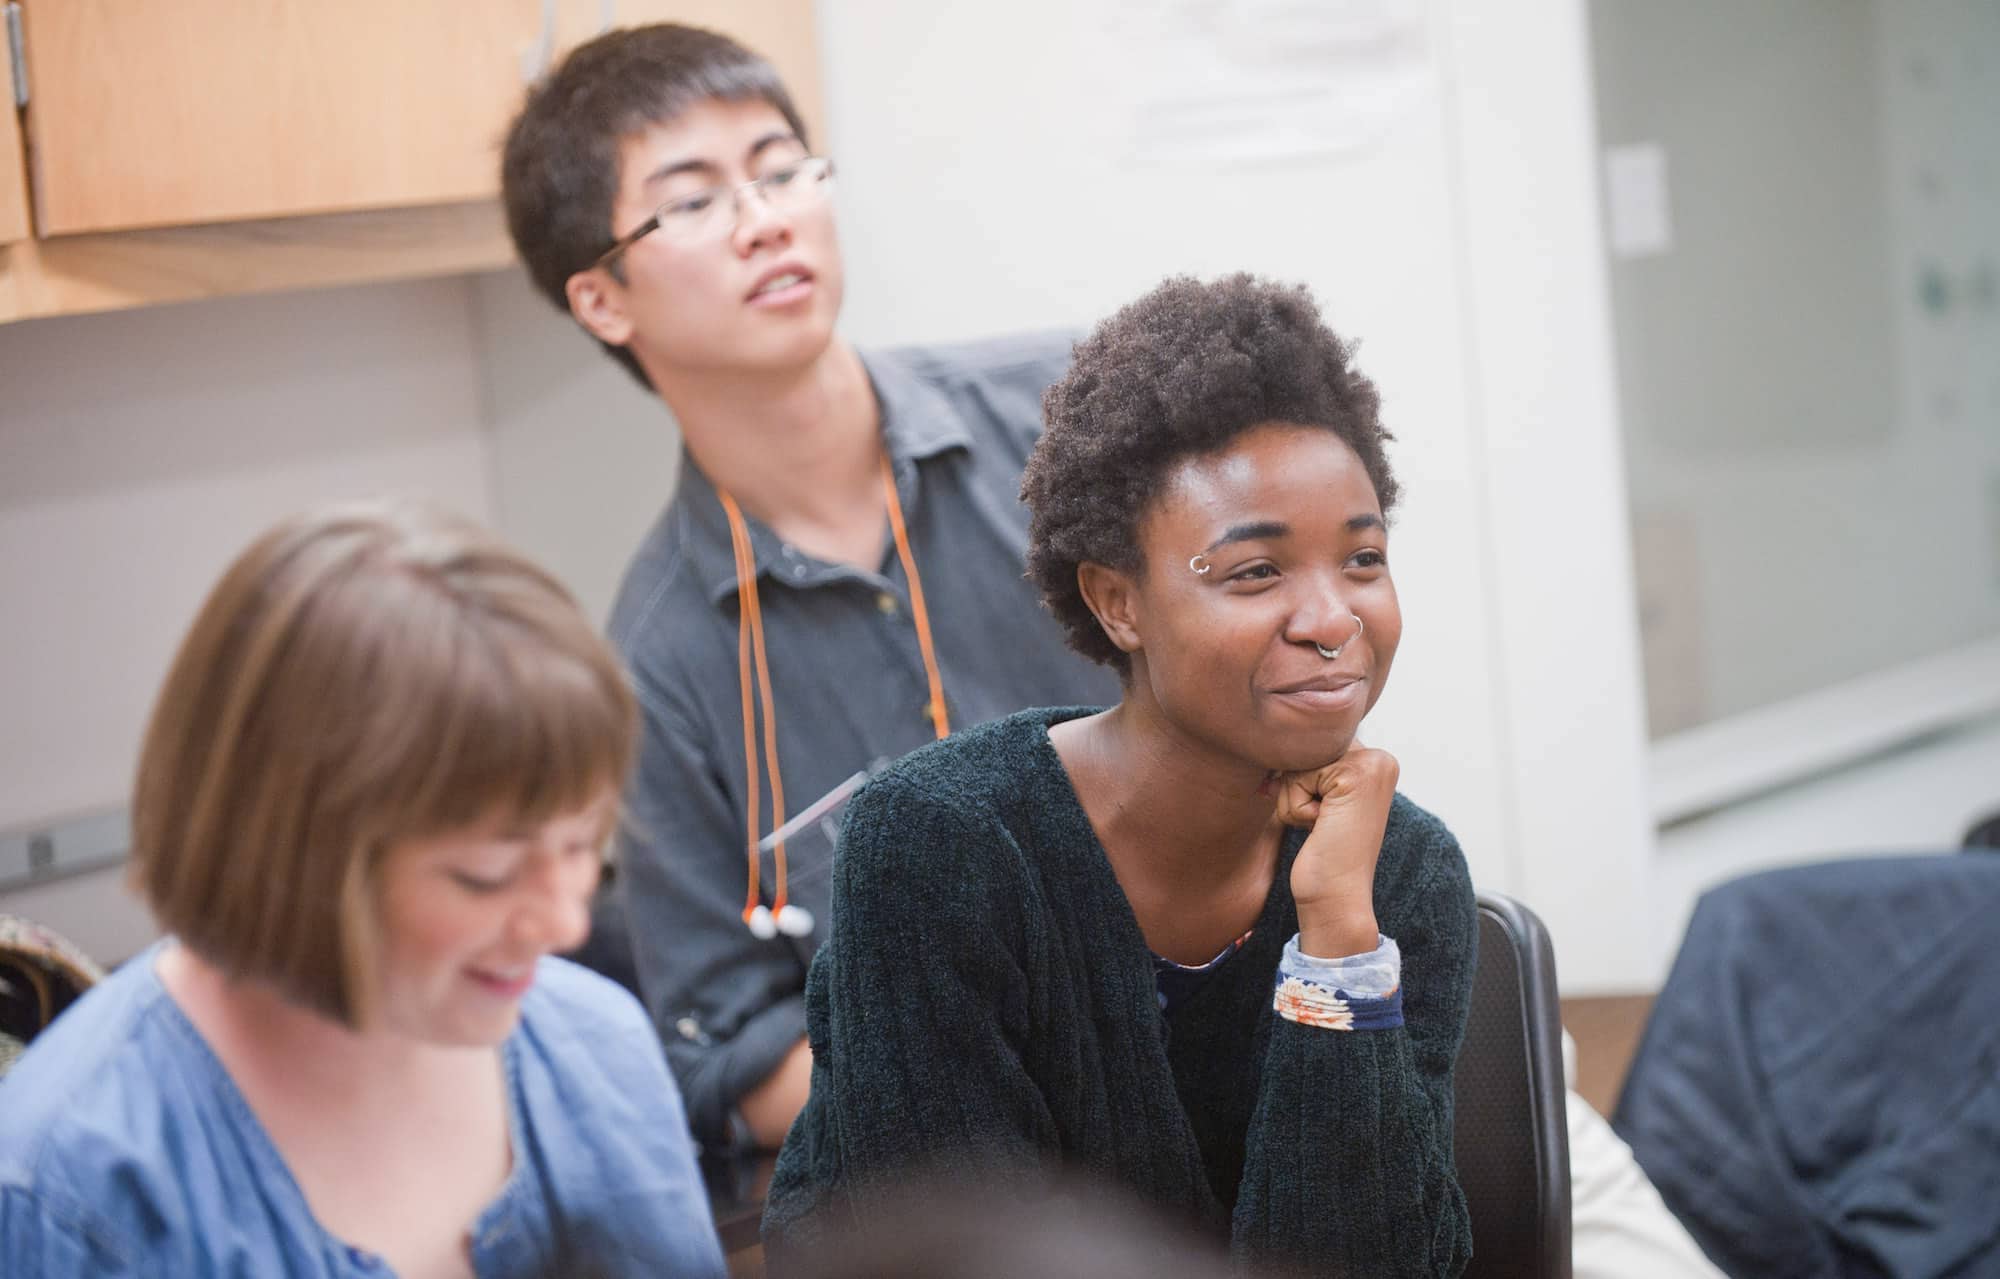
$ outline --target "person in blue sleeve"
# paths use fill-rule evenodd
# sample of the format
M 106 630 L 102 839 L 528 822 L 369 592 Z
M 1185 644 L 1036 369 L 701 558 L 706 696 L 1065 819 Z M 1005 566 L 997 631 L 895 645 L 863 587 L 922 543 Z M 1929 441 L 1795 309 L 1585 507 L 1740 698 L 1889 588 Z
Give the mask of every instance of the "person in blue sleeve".
M 1075 650 L 1118 671 L 1124 692 L 1114 707 L 1029 710 L 918 750 L 881 773 L 849 803 L 833 885 L 833 926 L 807 980 L 806 1009 L 813 1064 L 810 1098 L 780 1154 L 763 1228 L 777 1266 L 878 1212 L 880 1190 L 914 1176 L 937 1186 L 973 1178 L 992 1195 L 1032 1194 L 1053 1166 L 1078 1166 L 1228 1240 L 1240 1260 L 1318 1274 L 1457 1275 L 1470 1257 L 1470 1229 L 1453 1157 L 1452 1074 L 1471 999 L 1477 915 L 1466 862 L 1445 824 L 1396 792 L 1397 762 L 1357 736 L 1385 685 L 1403 628 L 1389 561 L 1388 518 L 1397 496 L 1375 392 L 1304 290 L 1237 275 L 1208 284 L 1175 278 L 1117 313 L 1078 346 L 1025 475 L 1030 573 Z
M 215 587 L 173 661 L 144 739 L 133 802 L 133 878 L 168 935 L 96 986 L 35 1040 L 0 1090 L 0 1267 L 17 1279 L 99 1276 L 363 1276 L 722 1275 L 724 1267 L 676 1090 L 649 1022 L 628 992 L 550 954 L 578 944 L 633 747 L 636 711 L 618 664 L 560 584 L 474 526 L 418 507 L 367 503 L 289 519 L 254 542 Z

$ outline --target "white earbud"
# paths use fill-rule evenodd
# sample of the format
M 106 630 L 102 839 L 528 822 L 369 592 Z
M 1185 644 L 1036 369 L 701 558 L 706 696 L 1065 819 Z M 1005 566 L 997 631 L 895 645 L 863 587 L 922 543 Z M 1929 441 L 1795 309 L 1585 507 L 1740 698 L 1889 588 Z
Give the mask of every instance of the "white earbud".
M 786 936 L 795 938 L 807 936 L 811 933 L 815 922 L 811 913 L 802 907 L 792 904 L 788 904 L 776 913 L 775 922 L 776 931 Z
M 747 921 L 748 930 L 759 940 L 770 940 L 781 934 L 790 937 L 805 937 L 811 933 L 816 923 L 811 913 L 803 907 L 789 904 L 774 914 L 767 905 L 758 904 L 752 911 Z

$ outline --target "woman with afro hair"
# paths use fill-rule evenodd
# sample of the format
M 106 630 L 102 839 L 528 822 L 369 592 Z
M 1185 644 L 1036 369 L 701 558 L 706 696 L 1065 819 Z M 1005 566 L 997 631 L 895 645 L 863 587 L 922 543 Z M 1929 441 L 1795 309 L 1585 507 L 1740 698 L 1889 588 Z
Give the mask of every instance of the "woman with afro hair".
M 812 1096 L 780 1155 L 764 1227 L 778 1265 L 834 1225 L 867 1224 L 882 1189 L 899 1180 L 973 1180 L 989 1195 L 1033 1194 L 1055 1168 L 1079 1169 L 1125 1186 L 1167 1213 L 1228 1238 L 1239 1260 L 1324 1274 L 1455 1275 L 1467 1264 L 1471 1236 L 1452 1152 L 1452 1069 L 1468 1012 L 1477 923 L 1463 854 L 1441 822 L 1396 792 L 1397 762 L 1356 738 L 1386 681 L 1402 630 L 1385 524 L 1397 496 L 1374 392 L 1304 290 L 1240 275 L 1209 283 L 1174 278 L 1116 314 L 1078 346 L 1071 372 L 1046 395 L 1047 426 L 1025 474 L 1030 573 L 1076 649 L 1121 674 L 1116 707 L 1030 710 L 935 743 L 892 765 L 850 803 L 837 861 L 832 930 L 807 979 Z

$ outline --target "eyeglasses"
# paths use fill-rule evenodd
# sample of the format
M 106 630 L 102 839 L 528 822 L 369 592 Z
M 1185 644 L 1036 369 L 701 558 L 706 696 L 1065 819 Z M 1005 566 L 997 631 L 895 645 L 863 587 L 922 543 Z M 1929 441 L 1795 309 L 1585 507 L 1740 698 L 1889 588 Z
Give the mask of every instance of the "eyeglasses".
M 592 265 L 603 266 L 645 236 L 657 230 L 679 243 L 690 244 L 722 238 L 737 225 L 745 195 L 753 193 L 772 210 L 785 213 L 803 211 L 825 200 L 833 172 L 833 160 L 823 156 L 806 156 L 740 185 L 712 187 L 667 201 L 630 233 L 614 242 Z

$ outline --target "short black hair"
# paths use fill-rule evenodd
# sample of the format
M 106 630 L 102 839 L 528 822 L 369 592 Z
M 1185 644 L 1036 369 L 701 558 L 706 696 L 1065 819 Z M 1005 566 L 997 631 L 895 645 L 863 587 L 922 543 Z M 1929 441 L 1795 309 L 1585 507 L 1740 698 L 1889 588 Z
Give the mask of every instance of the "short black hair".
M 534 284 L 559 309 L 569 312 L 566 285 L 572 275 L 591 266 L 613 242 L 611 219 L 619 178 L 619 150 L 622 139 L 668 121 L 704 101 L 764 101 L 776 109 L 804 145 L 809 145 L 807 130 L 782 82 L 767 59 L 726 36 L 703 28 L 667 23 L 613 31 L 581 44 L 532 91 L 505 138 L 500 178 L 510 237 Z M 630 350 L 606 344 L 606 350 L 650 390 L 652 385 Z
M 1253 427 L 1276 422 L 1329 430 L 1355 450 L 1386 518 L 1400 493 L 1384 452 L 1391 435 L 1381 424 L 1376 388 L 1351 365 L 1352 347 L 1327 328 L 1309 289 L 1236 273 L 1212 282 L 1175 276 L 1113 315 L 1077 346 L 1069 372 L 1044 395 L 1045 429 L 1026 466 L 1020 494 L 1031 511 L 1027 570 L 1077 653 L 1129 673 L 1130 659 L 1109 640 L 1081 595 L 1076 570 L 1086 560 L 1137 574 L 1144 569 L 1137 528 L 1175 465 L 1190 456 L 1219 452 Z

